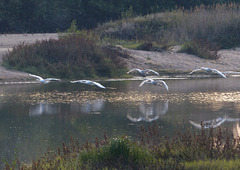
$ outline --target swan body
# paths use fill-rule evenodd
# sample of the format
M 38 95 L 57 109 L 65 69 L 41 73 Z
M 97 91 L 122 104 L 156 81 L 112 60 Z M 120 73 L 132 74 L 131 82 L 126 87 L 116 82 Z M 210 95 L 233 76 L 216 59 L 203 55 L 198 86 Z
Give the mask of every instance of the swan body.
M 62 81 L 60 79 L 54 78 L 48 78 L 44 79 L 41 77 L 36 75 L 30 74 L 28 75 L 35 78 L 37 78 L 37 80 L 41 82 L 43 84 L 47 84 L 54 81 Z
M 188 74 L 191 74 L 195 72 L 203 70 L 204 71 L 211 73 L 215 73 L 219 75 L 224 78 L 227 78 L 226 75 L 223 74 L 223 73 L 216 69 L 209 68 L 203 67 L 199 67 L 201 68 L 195 69 L 191 72 Z
M 226 119 L 224 116 L 223 118 L 221 117 L 218 118 L 213 120 L 202 121 L 204 122 L 198 123 L 194 122 L 190 120 L 189 122 L 194 126 L 199 129 L 203 129 L 201 128 L 206 129 L 211 128 L 215 128 L 219 126 L 226 121 Z
M 158 86 L 164 85 L 164 86 L 168 92 L 168 86 L 165 81 L 161 80 L 155 80 L 147 78 L 148 79 L 143 80 L 139 86 L 140 88 L 143 84 L 147 83 Z
M 100 87 L 98 88 L 101 88 L 105 89 L 107 87 L 105 87 L 99 83 L 94 81 L 86 80 L 78 80 L 74 81 L 69 81 L 72 83 L 81 83 L 90 85 L 94 86 L 93 85 Z
M 142 70 L 137 68 L 134 68 L 127 72 L 127 74 L 128 74 L 132 72 L 137 71 L 138 73 L 139 74 L 144 77 L 150 74 L 151 73 L 153 73 L 159 76 L 159 73 L 153 70 L 149 69 Z

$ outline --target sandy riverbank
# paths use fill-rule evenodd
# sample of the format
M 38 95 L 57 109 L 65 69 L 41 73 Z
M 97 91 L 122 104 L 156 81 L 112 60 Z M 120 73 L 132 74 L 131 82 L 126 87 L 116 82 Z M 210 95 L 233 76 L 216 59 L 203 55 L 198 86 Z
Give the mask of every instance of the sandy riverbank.
M 228 50 L 222 50 L 218 52 L 222 56 L 217 60 L 207 60 L 196 57 L 196 56 L 183 53 L 178 53 L 174 50 L 170 51 L 158 52 L 153 52 L 137 50 L 133 50 L 123 49 L 128 51 L 132 57 L 126 60 L 127 64 L 129 68 L 137 67 L 142 69 L 149 68 L 158 70 L 162 69 L 167 70 L 186 71 L 187 72 L 201 66 L 206 67 L 215 68 L 221 71 L 240 71 L 240 48 L 236 48 Z M 16 45 L 20 43 L 34 43 L 35 41 L 39 41 L 49 39 L 58 39 L 58 34 L 54 33 L 52 34 L 12 34 L 0 35 L 0 65 L 2 61 L 2 57 Z M 5 69 L 4 67 L 0 66 L 0 81 L 4 82 L 13 81 L 22 81 L 31 80 L 28 75 L 28 73 L 10 70 Z

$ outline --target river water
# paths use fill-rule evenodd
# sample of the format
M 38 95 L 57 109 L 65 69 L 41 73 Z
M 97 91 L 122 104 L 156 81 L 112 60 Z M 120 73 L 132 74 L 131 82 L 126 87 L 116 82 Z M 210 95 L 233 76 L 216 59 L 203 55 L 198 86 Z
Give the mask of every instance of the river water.
M 54 83 L 45 85 L 39 84 L 1 84 L 0 91 L 0 162 L 11 161 L 17 157 L 22 161 L 30 164 L 32 159 L 38 158 L 48 151 L 56 151 L 58 147 L 61 147 L 62 142 L 68 143 L 72 137 L 82 143 L 87 141 L 92 141 L 97 137 L 101 139 L 105 133 L 110 137 L 115 137 L 124 135 L 128 135 L 135 139 L 138 135 L 139 127 L 147 127 L 154 124 L 162 128 L 163 135 L 171 136 L 175 131 L 198 130 L 201 128 L 201 121 L 205 128 L 216 127 L 227 128 L 232 131 L 235 138 L 239 135 L 240 103 L 240 78 L 201 78 L 197 79 L 164 79 L 169 87 L 169 92 L 162 86 L 154 86 L 148 83 L 139 88 L 140 81 L 103 81 L 100 83 L 108 88 L 104 89 L 83 84 L 73 84 L 66 82 Z

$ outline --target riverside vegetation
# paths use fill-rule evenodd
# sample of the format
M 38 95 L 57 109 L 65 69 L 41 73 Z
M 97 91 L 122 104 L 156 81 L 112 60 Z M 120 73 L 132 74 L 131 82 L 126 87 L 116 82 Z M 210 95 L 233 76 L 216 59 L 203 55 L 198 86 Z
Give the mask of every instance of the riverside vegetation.
M 218 49 L 237 47 L 240 43 L 240 35 L 239 31 L 240 23 L 240 16 L 238 4 L 227 4 L 219 5 L 217 4 L 213 6 L 203 6 L 197 7 L 191 10 L 179 9 L 169 12 L 159 13 L 136 17 L 131 16 L 131 10 L 123 19 L 112 22 L 109 22 L 99 26 L 93 30 L 83 31 L 79 31 L 76 26 L 76 21 L 73 21 L 67 32 L 60 36 L 59 40 L 49 40 L 38 42 L 34 44 L 20 44 L 5 56 L 4 60 L 4 66 L 9 68 L 46 76 L 52 76 L 64 79 L 79 78 L 117 77 L 126 76 L 126 60 L 130 55 L 121 51 L 111 47 L 117 45 L 122 45 L 122 47 L 145 50 L 154 50 L 159 51 L 166 50 L 170 50 L 172 46 L 178 45 L 182 46 L 179 52 L 185 52 L 193 54 L 206 59 L 210 59 L 214 60 L 219 58 Z
M 62 143 L 62 148 L 58 148 L 56 152 L 52 153 L 52 152 L 47 153 L 41 158 L 37 160 L 33 160 L 31 165 L 25 165 L 24 163 L 20 163 L 17 159 L 11 164 L 7 163 L 5 165 L 5 169 L 12 169 L 16 168 L 23 169 L 100 169 L 179 169 L 240 169 L 240 138 L 233 139 L 229 132 L 220 128 L 216 129 L 203 129 L 199 131 L 191 133 L 187 131 L 185 132 L 178 132 L 172 137 L 162 136 L 161 133 L 162 129 L 156 125 L 152 125 L 148 129 L 140 128 L 139 133 L 139 137 L 137 141 L 132 140 L 129 136 L 124 136 L 117 138 L 109 139 L 105 133 L 103 139 L 96 138 L 93 143 L 86 142 L 85 144 L 80 145 L 78 140 L 71 138 L 71 141 L 69 145 Z
M 240 42 L 240 35 L 239 31 L 240 23 L 240 15 L 238 4 L 219 4 L 211 6 L 200 6 L 190 10 L 180 9 L 143 16 L 133 17 L 130 10 L 126 17 L 120 20 L 109 22 L 99 26 L 95 30 L 83 31 L 78 31 L 73 22 L 68 32 L 59 37 L 59 40 L 49 40 L 36 42 L 35 44 L 19 44 L 10 52 L 4 58 L 4 66 L 11 68 L 45 76 L 51 76 L 68 79 L 80 78 L 117 77 L 126 75 L 126 65 L 123 59 L 130 57 L 129 55 L 113 48 L 114 45 L 121 45 L 127 48 L 162 51 L 160 50 L 168 50 L 175 45 L 182 45 L 181 51 L 192 53 L 206 59 L 218 59 L 217 50 L 224 48 L 230 48 L 239 46 Z M 6 163 L 6 169 L 10 169 L 18 166 L 24 169 L 52 169 L 56 168 L 67 169 L 71 169 L 84 168 L 89 169 L 102 168 L 159 169 L 179 169 L 183 168 L 188 169 L 239 169 L 239 139 L 234 139 L 230 136 L 224 136 L 220 128 L 215 134 L 213 129 L 207 130 L 203 130 L 199 133 L 191 134 L 189 132 L 179 133 L 172 138 L 163 138 L 159 133 L 159 129 L 155 127 L 148 130 L 141 129 L 139 141 L 134 141 L 127 137 L 120 137 L 116 139 L 108 139 L 105 134 L 104 140 L 96 139 L 95 144 L 87 143 L 81 147 L 74 139 L 69 147 L 63 144 L 63 148 L 53 155 L 47 153 L 45 157 L 32 162 L 31 166 L 23 165 L 16 160 L 11 164 Z

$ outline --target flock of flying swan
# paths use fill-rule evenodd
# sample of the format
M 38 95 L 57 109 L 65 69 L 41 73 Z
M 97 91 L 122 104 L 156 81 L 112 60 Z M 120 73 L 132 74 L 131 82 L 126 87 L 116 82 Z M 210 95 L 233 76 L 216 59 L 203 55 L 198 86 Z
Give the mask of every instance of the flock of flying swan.
M 214 73 L 219 75 L 224 78 L 227 78 L 226 74 L 240 74 L 240 72 L 226 71 L 228 72 L 222 72 L 216 69 L 208 68 L 204 67 L 200 67 L 198 68 L 193 70 L 188 74 L 192 74 L 199 71 L 205 71 L 209 73 Z M 149 78 L 145 78 L 141 83 L 139 86 L 140 87 L 144 85 L 145 84 L 151 84 L 156 86 L 160 86 L 163 85 L 166 89 L 168 92 L 168 86 L 166 82 L 162 80 L 154 80 Z M 137 68 L 133 68 L 126 73 L 129 74 L 133 72 L 137 72 L 140 75 L 144 77 L 149 76 L 147 75 L 153 74 L 159 76 L 159 73 L 153 70 L 149 69 L 142 70 Z M 81 83 L 89 85 L 96 86 L 103 89 L 106 89 L 106 87 L 97 82 L 89 80 L 77 80 L 75 81 L 69 81 L 72 83 Z M 61 81 L 60 79 L 54 78 L 48 78 L 44 79 L 41 77 L 36 75 L 30 74 L 28 75 L 35 78 L 43 84 L 47 84 L 51 82 L 57 81 Z

